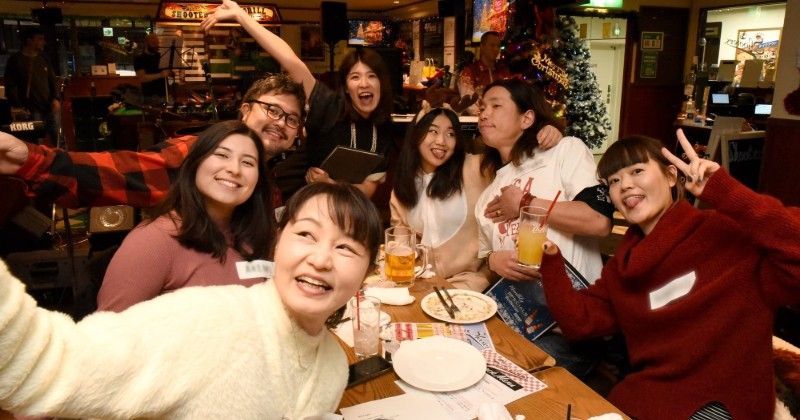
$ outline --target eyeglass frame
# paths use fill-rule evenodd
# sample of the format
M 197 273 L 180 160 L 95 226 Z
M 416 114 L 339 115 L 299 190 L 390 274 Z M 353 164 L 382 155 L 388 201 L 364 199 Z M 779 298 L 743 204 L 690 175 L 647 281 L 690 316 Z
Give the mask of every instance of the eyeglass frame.
M 295 114 L 286 112 L 283 108 L 276 104 L 265 102 L 255 99 L 249 102 L 257 103 L 261 106 L 262 110 L 267 117 L 274 120 L 278 120 L 283 119 L 287 127 L 294 129 L 298 129 L 302 126 L 303 122 L 301 118 Z M 290 125 L 289 118 L 291 115 L 297 119 L 297 126 L 293 127 L 291 123 Z M 279 111 L 280 115 L 276 117 L 269 114 L 271 113 L 270 109 Z

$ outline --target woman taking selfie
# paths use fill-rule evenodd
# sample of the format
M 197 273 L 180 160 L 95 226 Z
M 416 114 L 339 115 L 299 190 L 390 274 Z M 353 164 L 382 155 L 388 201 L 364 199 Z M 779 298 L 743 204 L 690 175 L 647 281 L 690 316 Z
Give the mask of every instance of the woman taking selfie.
M 201 134 L 184 161 L 164 201 L 151 212 L 152 219 L 143 223 L 128 234 L 108 266 L 97 300 L 99 310 L 121 311 L 137 303 L 183 287 L 196 286 L 238 284 L 248 286 L 267 280 L 264 275 L 252 276 L 236 268 L 239 261 L 269 258 L 269 247 L 274 234 L 269 184 L 266 180 L 268 170 L 261 141 L 249 128 L 239 121 L 227 121 L 213 125 Z
M 611 392 L 608 399 L 632 417 L 647 419 L 707 418 L 772 419 L 776 403 L 772 356 L 773 314 L 780 306 L 800 302 L 800 209 L 786 207 L 773 197 L 752 192 L 714 162 L 699 158 L 680 130 L 677 137 L 689 160 L 687 164 L 665 149 L 659 140 L 638 136 L 617 141 L 606 151 L 598 166 L 599 176 L 608 183 L 612 202 L 632 226 L 594 285 L 580 292 L 572 290 L 556 247 L 548 243 L 542 265 L 543 284 L 550 308 L 566 336 L 576 339 L 622 333 L 626 340 L 632 371 Z M 710 205 L 713 210 L 698 210 L 681 197 L 683 188 Z
M 279 225 L 273 280 L 249 287 L 231 286 L 185 288 L 139 304 L 119 313 L 98 312 L 75 324 L 68 316 L 38 308 L 21 283 L 0 262 L 0 407 L 18 414 L 100 418 L 212 418 L 300 419 L 335 411 L 347 382 L 347 359 L 337 339 L 325 328 L 340 319 L 345 304 L 359 289 L 382 240 L 382 226 L 375 207 L 352 186 L 320 183 L 302 189 L 289 200 Z

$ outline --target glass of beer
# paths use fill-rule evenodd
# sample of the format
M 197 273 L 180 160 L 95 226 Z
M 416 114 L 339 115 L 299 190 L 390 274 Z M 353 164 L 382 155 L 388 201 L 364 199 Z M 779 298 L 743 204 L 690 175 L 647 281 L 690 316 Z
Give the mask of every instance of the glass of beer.
M 413 286 L 415 277 L 415 265 L 417 244 L 416 243 L 416 232 L 405 226 L 395 226 L 386 230 L 385 235 L 385 245 L 384 249 L 385 253 L 385 273 L 386 279 L 394 283 L 396 287 L 408 287 Z M 423 264 L 427 264 L 426 260 Z
M 544 223 L 547 211 L 547 209 L 540 207 L 527 206 L 522 208 L 520 212 L 517 241 L 517 257 L 519 264 L 532 268 L 538 269 L 541 263 L 543 250 L 542 246 L 546 239 L 546 235 L 548 226 Z

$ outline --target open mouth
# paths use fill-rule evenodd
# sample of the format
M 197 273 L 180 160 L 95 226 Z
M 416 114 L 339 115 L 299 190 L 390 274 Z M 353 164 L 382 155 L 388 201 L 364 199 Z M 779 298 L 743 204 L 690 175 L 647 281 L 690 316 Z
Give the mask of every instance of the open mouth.
M 235 182 L 229 180 L 216 178 L 216 181 L 226 187 L 234 189 L 237 188 L 241 187 L 241 185 Z
M 640 202 L 644 200 L 644 196 L 642 195 L 633 195 L 627 197 L 623 199 L 623 202 L 627 208 L 631 209 L 637 206 Z
M 315 293 L 319 293 L 329 291 L 333 288 L 325 282 L 320 280 L 311 278 L 307 276 L 299 276 L 295 278 L 295 279 L 300 287 L 305 290 Z
M 445 158 L 447 153 L 447 150 L 438 148 L 432 148 L 431 150 L 431 154 L 435 157 L 440 160 Z
M 367 104 L 371 102 L 373 100 L 374 96 L 372 93 L 364 92 L 358 94 L 358 100 L 363 104 Z

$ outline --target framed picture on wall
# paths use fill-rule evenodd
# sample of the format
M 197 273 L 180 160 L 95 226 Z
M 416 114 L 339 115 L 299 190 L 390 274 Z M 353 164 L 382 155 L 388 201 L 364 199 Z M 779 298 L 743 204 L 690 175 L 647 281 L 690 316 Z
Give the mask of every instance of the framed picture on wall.
M 741 78 L 746 60 L 763 60 L 763 65 L 766 79 L 772 80 L 771 75 L 774 77 L 775 67 L 777 62 L 781 32 L 781 28 L 763 28 L 761 29 L 740 29 L 738 33 L 736 47 L 736 59 L 739 64 L 737 71 L 737 81 Z
M 301 59 L 308 60 L 322 61 L 325 57 L 325 49 L 320 26 L 316 25 L 303 25 L 300 27 L 301 35 Z

